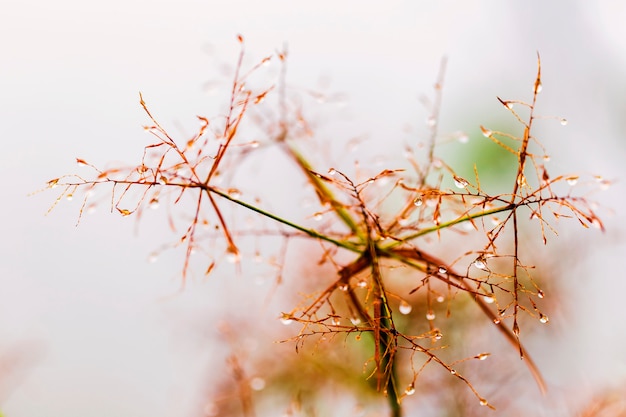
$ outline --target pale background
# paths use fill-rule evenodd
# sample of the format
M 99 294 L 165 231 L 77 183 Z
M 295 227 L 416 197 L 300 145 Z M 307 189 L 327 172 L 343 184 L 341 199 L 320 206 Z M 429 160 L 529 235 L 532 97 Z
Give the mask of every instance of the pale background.
M 289 83 L 306 88 L 318 86 L 320 78 L 330 80 L 329 90 L 343 93 L 350 118 L 337 140 L 366 132 L 369 140 L 402 138 L 406 123 L 419 125 L 425 116 L 417 96 L 430 93 L 442 56 L 448 56 L 442 123 L 444 129 L 472 129 L 492 118 L 491 112 L 500 111 L 494 96 L 520 98 L 530 92 L 539 50 L 544 68 L 542 102 L 544 112 L 568 118 L 568 127 L 546 124 L 544 141 L 554 155 L 554 171 L 600 174 L 616 182 L 610 190 L 595 196 L 600 203 L 613 210 L 601 210 L 608 232 L 577 229 L 564 237 L 576 245 L 572 258 L 561 259 L 571 290 L 566 326 L 553 324 L 563 335 L 561 353 L 540 359 L 550 383 L 571 382 L 591 393 L 597 387 L 623 382 L 626 377 L 623 258 L 625 251 L 623 226 L 626 94 L 626 5 L 613 1 L 361 1 L 143 1 L 3 0 L 0 7 L 0 176 L 2 180 L 0 212 L 0 363 L 11 371 L 0 373 L 0 407 L 8 417 L 135 416 L 183 416 L 193 411 L 207 356 L 221 357 L 224 347 L 193 346 L 193 320 L 222 314 L 214 293 L 227 290 L 223 277 L 190 284 L 182 294 L 178 293 L 181 252 L 153 265 L 145 261 L 152 250 L 173 237 L 165 230 L 134 226 L 131 220 L 100 210 L 75 228 L 78 205 L 64 202 L 46 217 L 46 211 L 56 196 L 54 192 L 26 195 L 43 187 L 48 179 L 76 170 L 74 156 L 100 165 L 112 160 L 135 162 L 146 142 L 141 126 L 147 122 L 138 104 L 138 91 L 142 91 L 162 120 L 193 128 L 195 114 L 210 115 L 224 95 L 207 93 L 206 84 L 216 78 L 223 63 L 232 64 L 239 49 L 234 35 L 244 34 L 251 62 L 289 44 Z

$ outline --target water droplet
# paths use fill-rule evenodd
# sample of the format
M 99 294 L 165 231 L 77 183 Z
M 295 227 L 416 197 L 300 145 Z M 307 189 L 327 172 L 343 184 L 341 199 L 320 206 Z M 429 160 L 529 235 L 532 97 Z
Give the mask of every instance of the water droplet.
M 418 207 L 422 205 L 423 204 L 423 200 L 422 196 L 417 196 L 413 201 L 414 206 Z
M 450 373 L 453 375 L 456 375 L 457 373 L 458 372 L 454 369 L 450 369 Z
M 512 329 L 513 333 L 517 336 L 519 336 L 520 332 L 520 330 L 519 326 L 517 322 L 514 322 L 513 325 Z
M 260 145 L 259 141 L 255 140 L 253 140 L 253 141 L 249 143 L 249 146 L 254 149 L 258 148 Z
M 339 326 L 341 323 L 341 321 L 339 317 L 333 317 L 332 320 L 332 324 L 336 326 Z
M 360 341 L 361 340 L 361 336 L 362 335 L 358 334 L 355 336 L 355 340 L 357 341 Z
M 542 85 L 540 81 L 536 81 L 533 87 L 533 90 L 536 95 L 542 91 Z
M 426 122 L 427 126 L 432 127 L 434 127 L 436 125 L 437 121 L 435 117 L 431 116 L 427 118 Z
M 227 190 L 227 194 L 231 197 L 235 199 L 237 199 L 241 197 L 241 191 L 235 188 L 230 188 Z
M 433 336 L 436 340 L 438 340 L 442 339 L 443 335 L 440 331 L 439 329 L 435 329 Z
M 286 313 L 282 313 L 280 319 L 282 323 L 282 324 L 287 325 L 291 324 L 293 321 L 291 314 Z
M 454 177 L 454 186 L 457 188 L 465 188 L 470 184 L 467 181 L 460 177 Z
M 603 227 L 601 221 L 597 218 L 593 218 L 591 222 L 591 223 L 595 228 L 599 229 L 603 229 Z
M 493 294 L 483 295 L 483 299 L 485 303 L 491 304 L 495 302 L 495 297 Z
M 545 295 L 543 291 L 542 290 L 538 290 L 537 292 L 537 296 L 542 299 L 546 296 Z
M 338 289 L 341 291 L 348 291 L 349 287 L 350 286 L 346 283 L 342 283 L 338 284 Z
M 313 215 L 314 220 L 319 222 L 320 221 L 323 219 L 323 214 L 324 213 L 318 212 Z
M 73 199 L 73 194 L 70 193 L 66 195 L 67 202 L 68 201 L 72 201 Z
M 482 126 L 480 126 L 481 131 L 483 135 L 484 136 L 488 138 L 492 136 L 491 135 L 494 133 L 492 131 Z
M 361 323 L 361 322 L 360 318 L 356 317 L 352 317 L 350 320 L 352 324 L 356 326 Z
M 78 158 L 76 158 L 76 162 L 78 166 L 83 167 L 83 166 L 87 166 L 88 164 L 85 160 Z
M 568 124 L 568 120 L 564 118 L 561 118 L 560 120 L 560 124 L 564 126 L 566 126 Z
M 573 186 L 577 184 L 579 177 L 580 176 L 570 176 L 566 178 L 566 182 L 571 186 Z
M 156 198 L 152 198 L 149 203 L 149 207 L 154 210 L 158 208 L 159 206 L 159 200 Z
M 486 352 L 485 353 L 481 353 L 478 355 L 474 357 L 477 359 L 483 361 L 487 359 L 490 355 L 491 354 Z
M 486 406 L 488 405 L 488 401 L 486 399 L 482 398 L 481 398 L 479 402 L 481 406 Z
M 148 262 L 151 263 L 155 263 L 158 259 L 158 254 L 154 253 L 151 253 L 148 258 Z
M 539 321 L 544 324 L 549 322 L 549 320 L 548 316 L 544 315 L 545 314 L 540 314 Z
M 498 318 L 494 318 L 493 321 L 493 323 L 497 325 L 501 323 L 501 320 Z
M 258 391 L 260 391 L 264 389 L 266 385 L 266 380 L 260 377 L 253 377 L 250 382 L 250 386 L 253 390 Z
M 436 316 L 436 315 L 433 310 L 428 310 L 428 312 L 426 314 L 426 319 L 430 321 L 435 320 Z
M 413 383 L 407 387 L 405 391 L 405 395 L 409 396 L 414 394 L 415 392 L 415 387 Z
M 478 269 L 486 271 L 488 271 L 485 257 L 481 255 L 473 261 L 472 265 Z
M 241 260 L 241 256 L 239 252 L 236 248 L 234 248 L 228 250 L 227 257 L 226 257 L 228 262 L 233 264 L 237 263 Z
M 447 274 L 448 271 L 446 267 L 444 266 L 439 266 L 438 271 L 441 274 Z
M 398 224 L 401 226 L 405 226 L 409 224 L 410 222 L 408 218 L 403 216 L 398 219 Z
M 464 132 L 457 132 L 456 137 L 459 142 L 464 144 L 469 142 L 469 136 Z
M 500 225 L 501 222 L 499 218 L 495 216 L 493 216 L 492 218 L 491 216 L 491 221 L 492 225 L 496 226 Z
M 357 282 L 357 286 L 361 288 L 363 288 L 367 287 L 368 283 L 369 282 L 365 279 L 361 279 Z
M 404 300 L 402 300 L 399 306 L 399 311 L 400 313 L 405 315 L 409 314 L 412 310 L 412 306 L 407 302 Z
M 445 301 L 445 297 L 443 295 L 439 295 L 436 299 L 437 302 L 442 303 Z
M 551 159 L 552 158 L 548 155 L 544 155 L 543 158 L 543 159 L 545 162 L 549 162 Z
M 334 168 L 330 168 L 328 171 L 328 175 L 332 176 L 336 174 L 336 170 Z

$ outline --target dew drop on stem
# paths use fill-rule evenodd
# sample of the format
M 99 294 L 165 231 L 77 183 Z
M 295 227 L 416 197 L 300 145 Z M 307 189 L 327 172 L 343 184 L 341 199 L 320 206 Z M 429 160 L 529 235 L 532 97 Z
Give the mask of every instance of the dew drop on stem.
M 228 195 L 233 198 L 236 199 L 240 198 L 241 196 L 241 191 L 235 188 L 229 188 L 227 191 Z
M 412 306 L 407 301 L 403 300 L 402 300 L 398 308 L 400 313 L 405 315 L 409 314 L 412 310 Z
M 154 210 L 158 209 L 159 205 L 159 200 L 156 198 L 152 198 L 149 203 L 149 207 Z
M 548 323 L 549 321 L 549 320 L 548 316 L 544 315 L 545 314 L 540 314 L 539 319 L 540 322 L 544 324 Z
M 241 260 L 241 256 L 239 252 L 236 250 L 229 250 L 226 257 L 228 262 L 233 264 L 237 263 Z
M 435 320 L 436 316 L 436 315 L 433 310 L 428 310 L 426 314 L 426 319 L 430 321 Z
M 486 406 L 488 405 L 488 401 L 486 399 L 482 398 L 479 400 L 479 404 L 482 406 Z
M 448 271 L 446 267 L 442 266 L 439 266 L 438 268 L 438 272 L 441 274 L 447 274 Z
M 545 293 L 541 290 L 538 290 L 537 293 L 538 298 L 544 299 L 543 298 L 545 297 Z
M 566 178 L 566 182 L 571 186 L 573 186 L 577 184 L 579 177 L 580 176 L 570 176 Z
M 292 317 L 290 314 L 286 313 L 282 313 L 280 319 L 282 324 L 287 325 L 291 324 L 293 321 Z
M 352 324 L 356 326 L 361 323 L 361 322 L 360 318 L 356 317 L 352 317 L 350 320 Z
M 484 295 L 483 298 L 484 302 L 488 304 L 491 304 L 495 302 L 495 296 L 492 294 L 486 294 L 488 295 Z
M 480 256 L 474 260 L 472 264 L 472 265 L 478 269 L 482 270 L 487 271 L 487 266 L 486 259 L 484 256 Z
M 405 395 L 410 396 L 414 394 L 415 394 L 415 387 L 413 383 L 407 387 L 405 391 Z
M 461 189 L 465 189 L 469 184 L 469 182 L 461 177 L 455 176 L 454 179 L 454 183 L 457 188 Z
M 413 201 L 413 205 L 417 207 L 421 206 L 423 204 L 423 200 L 422 196 L 416 196 Z
M 464 144 L 469 142 L 469 136 L 464 132 L 458 132 L 456 135 L 459 142 Z
M 255 377 L 250 380 L 250 387 L 255 391 L 260 391 L 264 389 L 266 385 L 266 380 L 260 377 Z

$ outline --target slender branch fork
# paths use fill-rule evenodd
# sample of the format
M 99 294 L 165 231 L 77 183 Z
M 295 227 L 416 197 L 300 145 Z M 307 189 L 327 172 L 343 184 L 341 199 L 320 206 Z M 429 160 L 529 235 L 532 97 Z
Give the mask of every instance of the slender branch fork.
M 519 252 L 520 210 L 527 209 L 540 222 L 544 244 L 549 226 L 547 215 L 575 217 L 583 226 L 593 225 L 603 229 L 603 225 L 584 198 L 558 194 L 553 190 L 561 184 L 571 182 L 572 176 L 549 177 L 539 157 L 531 152 L 531 143 L 539 143 L 531 134 L 538 94 L 541 89 L 541 67 L 539 56 L 531 103 L 497 99 L 524 126 L 522 138 L 481 127 L 483 135 L 499 146 L 517 156 L 517 169 L 510 194 L 492 196 L 481 188 L 477 172 L 474 186 L 436 158 L 437 130 L 445 61 L 435 87 L 435 97 L 430 119 L 431 132 L 425 164 L 410 159 L 415 171 L 414 177 L 401 170 L 384 170 L 358 183 L 335 168 L 327 174 L 318 173 L 296 146 L 304 119 L 297 110 L 292 120 L 285 82 L 286 50 L 277 54 L 283 68 L 279 88 L 279 120 L 268 128 L 268 145 L 278 146 L 293 162 L 318 197 L 320 205 L 333 215 L 342 232 L 307 227 L 242 199 L 237 189 L 216 185 L 224 173 L 234 169 L 244 155 L 258 147 L 258 143 L 238 143 L 247 115 L 257 107 L 274 87 L 259 91 L 247 87 L 248 77 L 271 58 L 266 58 L 246 73 L 242 72 L 244 57 L 243 38 L 238 37 L 242 45 L 233 82 L 228 110 L 221 127 L 211 130 L 212 121 L 200 116 L 200 130 L 181 147 L 155 119 L 140 95 L 140 103 L 152 124 L 146 128 L 158 141 L 146 146 L 140 166 L 129 169 L 116 168 L 103 171 L 77 157 L 78 164 L 90 166 L 98 174 L 94 180 L 77 175 L 64 176 L 48 181 L 48 188 L 65 187 L 55 203 L 81 189 L 86 191 L 79 217 L 88 206 L 93 188 L 105 184 L 112 184 L 111 210 L 126 216 L 140 212 L 145 204 L 152 204 L 168 191 L 175 196 L 172 204 L 177 205 L 185 195 L 192 194 L 194 209 L 189 225 L 180 240 L 187 245 L 182 275 L 184 281 L 188 271 L 190 256 L 199 244 L 197 225 L 209 222 L 205 202 L 209 205 L 225 243 L 226 252 L 238 259 L 241 253 L 236 243 L 239 233 L 230 226 L 219 202 L 227 202 L 270 220 L 282 228 L 319 242 L 324 246 L 355 253 L 353 261 L 337 268 L 337 277 L 305 307 L 283 314 L 283 319 L 300 323 L 303 327 L 293 340 L 298 350 L 307 338 L 328 334 L 369 334 L 373 343 L 372 363 L 376 388 L 385 394 L 393 417 L 403 415 L 402 399 L 415 391 L 415 380 L 424 367 L 415 371 L 407 390 L 402 390 L 404 374 L 398 370 L 405 357 L 398 352 L 406 350 L 426 357 L 425 365 L 433 362 L 464 382 L 482 405 L 494 408 L 467 379 L 437 354 L 442 333 L 428 320 L 430 330 L 422 335 L 409 334 L 395 324 L 398 312 L 406 301 L 389 289 L 390 263 L 403 266 L 413 272 L 407 277 L 418 285 L 411 293 L 424 290 L 428 305 L 438 285 L 453 295 L 455 291 L 468 294 L 482 312 L 519 351 L 541 391 L 545 393 L 546 385 L 537 367 L 520 341 L 519 313 L 526 312 L 545 323 L 548 317 L 539 311 L 537 298 L 545 296 L 521 261 Z M 434 236 L 443 239 L 442 233 L 449 230 L 467 234 L 469 230 L 486 232 L 487 245 L 453 260 L 440 258 L 423 249 L 422 239 Z M 391 219 L 378 209 L 388 196 L 404 200 L 402 207 Z M 511 258 L 510 274 L 492 270 L 489 265 L 492 258 Z M 505 236 L 504 229 L 512 231 L 512 254 L 500 253 L 497 243 Z M 381 199 L 371 185 L 392 180 L 389 192 Z M 440 185 L 444 175 L 449 175 L 461 191 L 446 190 Z M 347 312 L 343 318 L 334 307 L 338 298 L 345 300 Z M 529 108 L 529 116 L 525 121 L 513 108 L 513 104 Z M 142 189 L 132 208 L 127 208 L 132 190 Z M 492 227 L 486 222 L 497 215 L 505 216 Z M 529 165 L 534 168 L 536 179 L 528 178 Z M 469 261 L 466 272 L 460 272 L 464 259 Z M 482 360 L 489 354 L 483 353 L 473 358 Z M 246 396 L 246 409 L 253 407 Z M 510 327 L 503 323 L 508 319 L 512 322 Z M 206 271 L 213 270 L 214 260 Z

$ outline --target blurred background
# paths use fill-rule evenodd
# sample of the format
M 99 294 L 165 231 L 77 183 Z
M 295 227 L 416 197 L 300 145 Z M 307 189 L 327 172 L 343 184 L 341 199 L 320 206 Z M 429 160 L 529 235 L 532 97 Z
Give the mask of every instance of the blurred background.
M 197 128 L 196 115 L 212 116 L 224 109 L 229 96 L 228 84 L 239 50 L 236 34 L 245 36 L 248 65 L 288 47 L 287 85 L 306 96 L 312 91 L 328 94 L 306 109 L 319 139 L 339 148 L 351 140 L 360 145 L 347 154 L 314 155 L 313 160 L 331 164 L 384 158 L 389 168 L 402 159 L 403 147 L 426 139 L 428 114 L 419 97 L 431 95 L 443 56 L 447 57 L 440 125 L 442 133 L 466 132 L 471 142 L 480 135 L 479 124 L 516 128 L 495 97 L 529 99 L 536 71 L 536 53 L 541 53 L 543 89 L 538 109 L 541 114 L 567 118 L 567 127 L 554 120 L 543 120 L 536 131 L 552 158 L 548 166 L 551 173 L 601 175 L 613 183 L 610 189 L 593 194 L 607 233 L 563 222 L 558 225 L 560 238 L 550 237 L 547 247 L 529 245 L 528 250 L 555 291 L 549 327 L 542 327 L 528 344 L 550 384 L 546 398 L 529 388 L 536 415 L 574 415 L 595 395 L 626 387 L 626 322 L 623 308 L 626 280 L 620 263 L 626 251 L 623 223 L 626 97 L 626 4 L 612 1 L 385 1 L 252 2 L 112 0 L 105 2 L 62 0 L 53 2 L 4 0 L 0 17 L 0 176 L 2 183 L 0 262 L 0 408 L 4 416 L 178 416 L 219 415 L 208 399 L 219 381 L 230 378 L 226 357 L 248 345 L 240 359 L 281 348 L 263 335 L 286 334 L 276 317 L 291 305 L 260 269 L 244 264 L 242 273 L 226 266 L 206 280 L 200 271 L 181 289 L 182 250 L 168 251 L 155 262 L 149 262 L 153 252 L 177 238 L 162 221 L 139 221 L 109 213 L 106 204 L 76 225 L 81 201 L 61 201 L 51 213 L 45 215 L 57 196 L 56 190 L 37 193 L 52 178 L 77 171 L 76 156 L 102 167 L 111 162 L 137 163 L 148 140 L 141 126 L 149 123 L 139 104 L 139 90 L 157 118 L 185 138 Z M 302 206 L 280 191 L 303 185 L 282 172 L 291 168 L 285 160 L 267 161 L 255 168 L 278 180 L 265 190 L 279 210 Z M 252 389 L 263 390 L 266 384 L 251 367 Z M 524 384 L 533 385 L 532 379 L 521 373 Z M 280 68 L 269 66 L 269 80 Z M 290 272 L 303 273 L 296 261 Z M 460 158 L 452 149 L 447 157 Z

